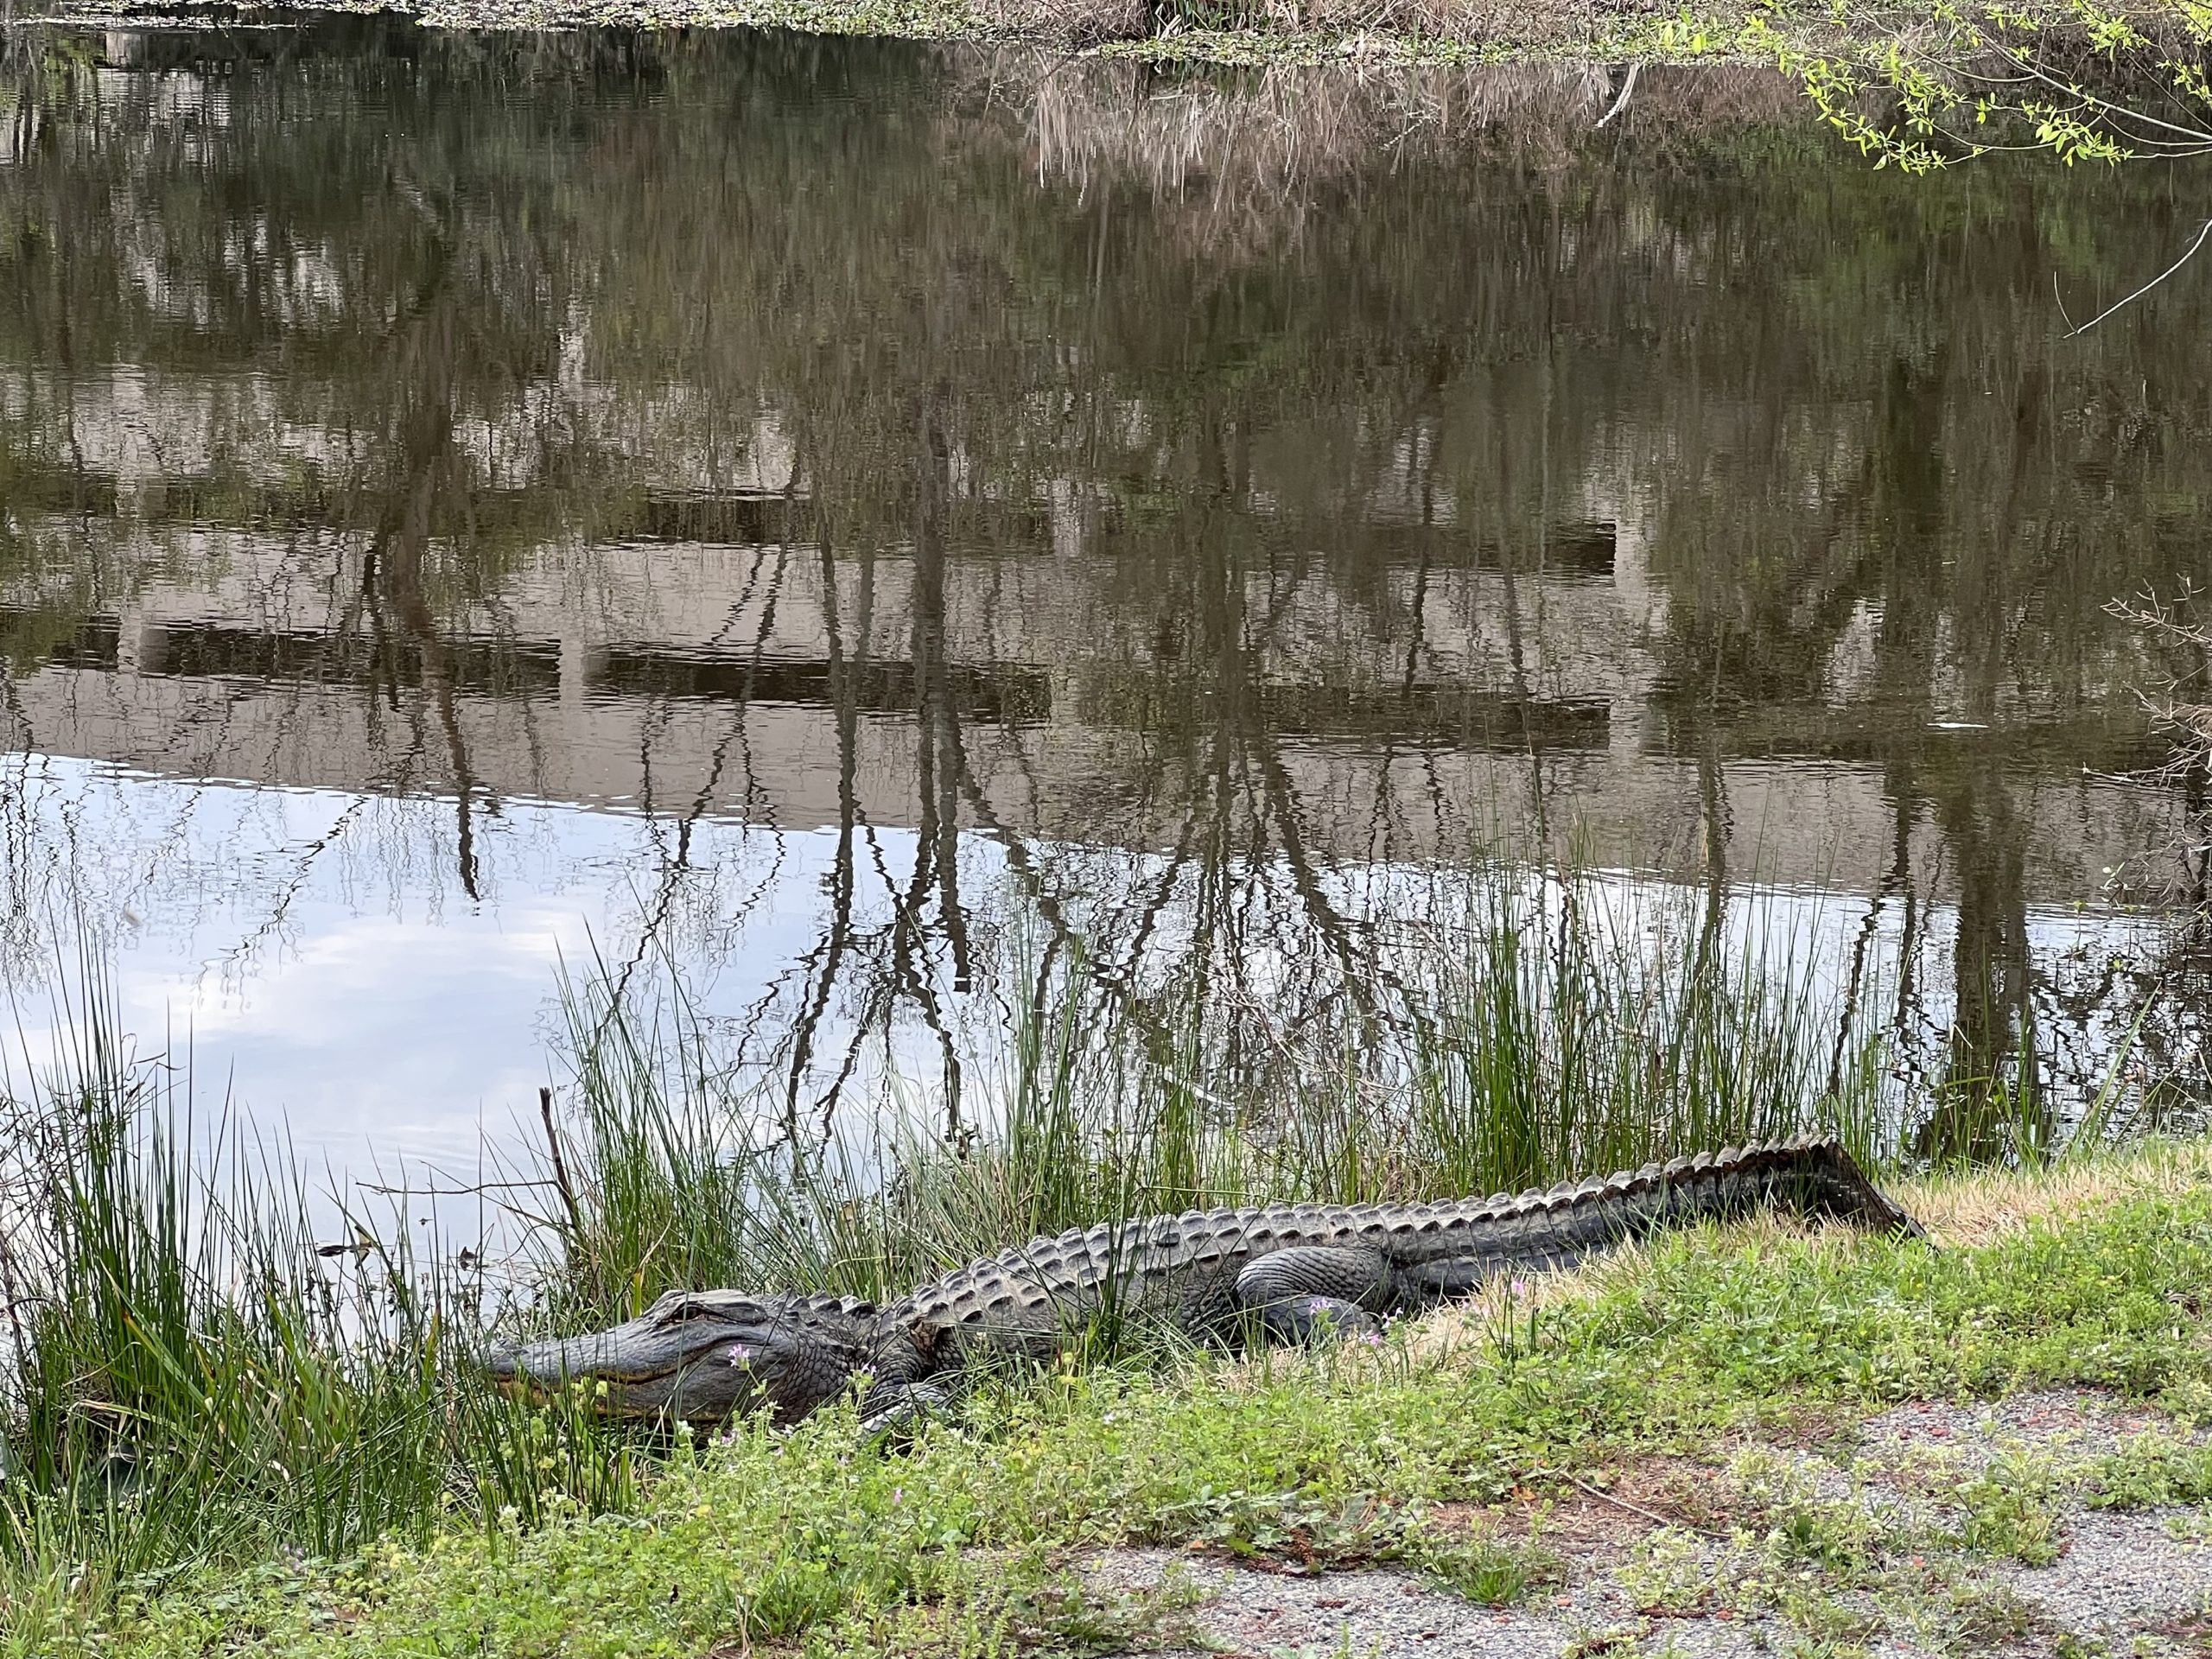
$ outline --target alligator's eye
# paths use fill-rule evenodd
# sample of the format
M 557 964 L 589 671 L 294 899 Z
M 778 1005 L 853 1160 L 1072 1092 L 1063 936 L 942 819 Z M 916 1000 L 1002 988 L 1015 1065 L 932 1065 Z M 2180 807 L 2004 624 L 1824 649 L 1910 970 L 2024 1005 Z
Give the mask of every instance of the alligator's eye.
M 728 1323 L 729 1310 L 696 1301 L 685 1301 L 677 1304 L 659 1318 L 658 1324 L 663 1329 L 709 1319 Z

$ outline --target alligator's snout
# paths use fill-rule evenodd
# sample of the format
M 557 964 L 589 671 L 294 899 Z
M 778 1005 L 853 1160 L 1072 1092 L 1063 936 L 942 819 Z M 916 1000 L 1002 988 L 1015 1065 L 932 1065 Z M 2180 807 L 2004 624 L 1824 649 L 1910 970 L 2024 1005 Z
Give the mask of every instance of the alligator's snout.
M 873 1310 L 796 1298 L 757 1297 L 731 1291 L 671 1292 L 635 1319 L 601 1332 L 518 1345 L 490 1356 L 486 1368 L 504 1392 L 540 1401 L 575 1390 L 594 1414 L 712 1423 L 769 1408 L 779 1421 L 795 1421 L 843 1388 L 855 1370 L 855 1351 L 870 1329 Z

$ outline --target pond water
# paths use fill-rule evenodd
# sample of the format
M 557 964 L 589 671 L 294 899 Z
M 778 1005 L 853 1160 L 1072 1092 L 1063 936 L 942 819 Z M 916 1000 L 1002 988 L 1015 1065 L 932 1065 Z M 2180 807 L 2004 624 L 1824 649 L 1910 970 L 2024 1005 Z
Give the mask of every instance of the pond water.
M 2189 270 L 2086 334 L 2079 321 L 2164 269 L 2205 216 L 2203 172 L 1988 162 L 1917 181 L 1871 169 L 1773 77 L 1746 70 L 1647 72 L 1614 120 L 1617 79 L 1585 70 L 1193 73 L 913 45 L 747 34 L 478 35 L 313 16 L 282 26 L 42 28 L 11 36 L 0 162 L 0 940 L 25 1066 L 69 1023 L 55 996 L 88 951 L 130 1030 L 335 1163 L 467 1159 L 560 1078 L 561 976 L 678 986 L 740 1057 L 813 1105 L 894 1070 L 927 1096 L 989 1074 L 1013 986 L 1046 951 L 1115 966 L 1209 952 L 1288 1024 L 1373 983 L 1395 925 L 1433 917 L 1432 874 L 1505 846 L 1580 861 L 1620 891 L 1773 918 L 1930 1071 L 1999 1067 L 2031 1028 L 2056 1081 L 2082 1084 L 2134 1020 L 2156 1065 L 2194 1065 L 2196 935 L 2164 906 L 2196 893 L 2189 791 L 2144 781 L 2171 753 L 2137 693 L 2201 671 L 2105 607 L 2212 580 L 2212 286 Z

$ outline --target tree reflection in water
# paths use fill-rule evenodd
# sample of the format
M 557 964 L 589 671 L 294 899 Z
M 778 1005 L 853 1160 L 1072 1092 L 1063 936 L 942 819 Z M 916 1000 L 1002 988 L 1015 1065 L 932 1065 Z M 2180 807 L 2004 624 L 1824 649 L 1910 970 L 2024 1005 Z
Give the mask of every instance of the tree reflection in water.
M 1201 75 L 770 35 L 469 36 L 338 18 L 290 29 L 13 36 L 0 332 L 0 622 L 10 748 L 385 801 L 242 879 L 250 943 L 372 822 L 392 868 L 442 860 L 463 904 L 502 902 L 486 850 L 526 798 L 636 811 L 650 863 L 606 964 L 616 984 L 741 959 L 747 995 L 724 1033 L 798 1123 L 825 1116 L 891 1033 L 924 1044 L 946 1135 L 972 1128 L 978 1033 L 1062 985 L 1175 1066 L 1201 1024 L 1209 1074 L 1259 1098 L 1325 1052 L 1383 1054 L 1433 1016 L 1414 969 L 1463 869 L 1498 844 L 1636 871 L 1678 892 L 1707 951 L 1734 950 L 1763 882 L 1828 893 L 1834 1087 L 1871 1022 L 1897 1033 L 1927 1155 L 1999 1151 L 1999 1096 L 2063 1121 L 2136 1021 L 2148 1072 L 2190 1074 L 2199 951 L 2187 926 L 2147 926 L 2115 957 L 2112 899 L 2163 893 L 2182 802 L 2118 780 L 2160 753 L 2129 689 L 2156 676 L 2150 646 L 2101 607 L 2204 562 L 2204 297 L 2177 283 L 2069 341 L 2048 296 L 2116 285 L 2136 227 L 2173 218 L 2177 178 L 2005 165 L 1908 181 L 1840 157 L 1779 81 L 1747 72 L 1650 73 L 1615 123 L 1607 79 L 1566 70 Z M 55 823 L 17 790 L 9 826 L 17 971 L 46 961 Z M 142 857 L 122 887 L 72 893 L 93 914 L 207 902 Z M 829 838 L 805 939 L 787 950 L 794 836 Z M 701 858 L 702 827 L 736 824 L 743 852 Z M 2079 904 L 2100 918 L 2087 957 L 2065 917 Z

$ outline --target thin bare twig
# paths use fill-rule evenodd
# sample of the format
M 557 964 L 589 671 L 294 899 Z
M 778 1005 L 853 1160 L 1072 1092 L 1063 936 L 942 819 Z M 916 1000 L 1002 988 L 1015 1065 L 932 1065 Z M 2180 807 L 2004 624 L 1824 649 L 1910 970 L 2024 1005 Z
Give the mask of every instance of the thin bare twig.
M 2212 219 L 2208 219 L 2187 251 L 2171 265 L 2156 277 L 2065 336 L 2069 339 L 2077 337 L 2160 284 L 2193 258 L 2212 232 Z
M 581 1242 L 583 1232 L 579 1204 L 567 1167 L 560 1138 L 554 1118 L 552 1091 L 549 1086 L 540 1085 L 539 1095 L 541 1116 L 549 1146 L 554 1174 L 554 1183 L 561 1194 L 569 1220 L 570 1243 L 572 1246 Z
M 1529 1471 L 1534 1478 L 1556 1479 L 1573 1487 L 1591 1497 L 1662 1526 L 1689 1530 L 1711 1538 L 1724 1538 L 1727 1535 L 1713 1529 L 1695 1525 L 1679 1517 L 1670 1517 L 1604 1491 L 1562 1471 L 1541 1466 Z

